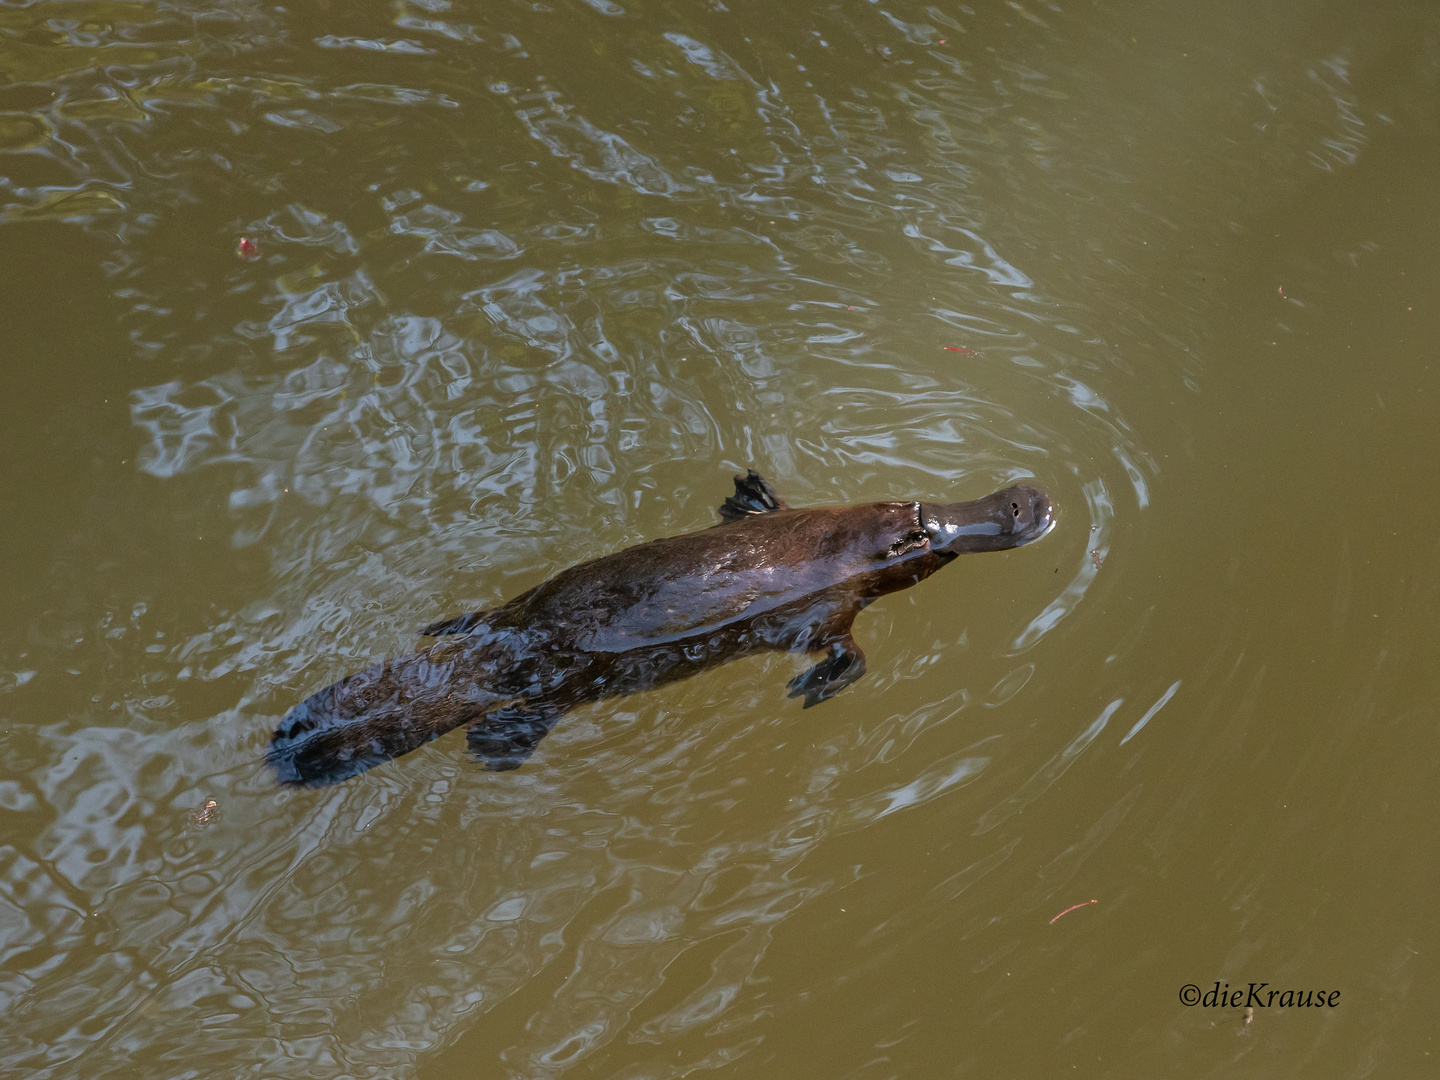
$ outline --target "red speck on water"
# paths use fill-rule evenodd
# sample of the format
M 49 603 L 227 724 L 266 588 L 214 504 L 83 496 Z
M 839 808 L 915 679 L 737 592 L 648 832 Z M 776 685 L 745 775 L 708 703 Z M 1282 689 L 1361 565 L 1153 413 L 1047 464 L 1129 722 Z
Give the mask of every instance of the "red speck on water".
M 254 241 L 247 237 L 241 237 L 238 243 L 237 250 L 237 254 L 242 258 L 248 261 L 253 260 L 259 257 L 259 250 Z
M 974 351 L 967 348 L 946 346 L 942 348 L 946 351 L 953 351 L 958 352 L 964 355 L 977 355 Z

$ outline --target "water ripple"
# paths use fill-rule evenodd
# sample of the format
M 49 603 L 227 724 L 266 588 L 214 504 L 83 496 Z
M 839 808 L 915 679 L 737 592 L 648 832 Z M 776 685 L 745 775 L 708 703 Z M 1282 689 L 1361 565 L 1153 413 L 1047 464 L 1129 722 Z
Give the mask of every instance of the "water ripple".
M 118 488 L 129 504 L 164 506 L 178 554 L 140 597 L 75 556 L 71 596 L 4 648 L 0 700 L 38 721 L 6 744 L 0 803 L 26 818 L 26 842 L 0 847 L 9 1068 L 33 1075 L 394 1076 L 461 1039 L 479 1017 L 509 1017 L 500 1065 L 513 1076 L 555 1075 L 601 1061 L 608 1046 L 656 1046 L 659 1062 L 688 1032 L 705 1046 L 686 1068 L 720 1068 L 755 1049 L 767 1007 L 753 996 L 779 929 L 852 882 L 828 857 L 838 839 L 952 808 L 994 830 L 1060 778 L 1119 706 L 1118 700 L 1016 792 L 995 789 L 1014 707 L 1044 681 L 1048 646 L 1090 593 L 1113 541 L 1151 500 L 1159 465 L 1125 417 L 1122 338 L 1150 316 L 1090 302 L 1087 272 L 1057 265 L 1028 224 L 995 208 L 1067 149 L 1043 129 L 1008 124 L 1002 94 L 1049 101 L 1065 93 L 1031 66 L 935 57 L 949 26 L 943 13 L 775 14 L 775 43 L 752 41 L 724 12 L 676 17 L 637 33 L 631 7 L 595 0 L 572 13 L 603 50 L 527 7 L 474 13 L 420 0 L 345 16 L 250 6 L 137 8 L 94 27 L 37 3 L 11 77 L 46 89 L 28 104 L 0 87 L 1 221 L 65 220 L 102 241 L 129 351 L 109 361 L 122 370 L 132 431 Z M 970 624 L 898 600 L 868 613 L 870 686 L 821 724 L 782 706 L 791 658 L 769 658 L 569 718 L 525 771 L 485 775 L 449 739 L 333 792 L 282 795 L 258 763 L 267 734 L 296 698 L 373 658 L 413 648 L 416 628 L 459 606 L 495 603 L 567 565 L 643 539 L 709 525 L 731 469 L 760 467 L 794 503 L 975 495 L 1026 478 L 1053 490 L 1062 512 L 1053 557 L 1074 571 L 1024 575 Z M 1015 855 L 1015 837 L 936 887 L 945 903 Z M 942 663 L 972 647 L 975 686 Z M 1076 864 L 1115 827 L 1110 819 L 1064 866 Z M 259 249 L 253 262 L 232 255 L 242 235 Z M 191 534 L 222 538 L 202 559 Z

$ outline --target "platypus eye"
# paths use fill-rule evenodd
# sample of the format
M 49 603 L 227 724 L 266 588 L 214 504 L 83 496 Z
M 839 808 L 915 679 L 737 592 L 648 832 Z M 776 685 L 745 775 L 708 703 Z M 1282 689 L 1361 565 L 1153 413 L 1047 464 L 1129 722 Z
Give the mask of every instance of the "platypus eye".
M 890 545 L 883 554 L 883 558 L 892 559 L 913 550 L 927 548 L 929 540 L 928 535 L 922 530 L 916 530 L 907 534 Z

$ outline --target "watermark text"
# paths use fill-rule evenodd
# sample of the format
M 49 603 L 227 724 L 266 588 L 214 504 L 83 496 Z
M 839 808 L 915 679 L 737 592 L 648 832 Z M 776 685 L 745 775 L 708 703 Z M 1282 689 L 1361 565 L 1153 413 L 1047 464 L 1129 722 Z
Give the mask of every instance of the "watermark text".
M 1267 982 L 1250 982 L 1247 987 L 1231 988 L 1230 983 L 1217 980 L 1211 989 L 1203 991 L 1195 984 L 1187 984 L 1181 987 L 1179 993 L 1180 1002 L 1187 1007 L 1199 1006 L 1207 1008 L 1337 1008 L 1342 991 L 1321 989 L 1274 988 Z

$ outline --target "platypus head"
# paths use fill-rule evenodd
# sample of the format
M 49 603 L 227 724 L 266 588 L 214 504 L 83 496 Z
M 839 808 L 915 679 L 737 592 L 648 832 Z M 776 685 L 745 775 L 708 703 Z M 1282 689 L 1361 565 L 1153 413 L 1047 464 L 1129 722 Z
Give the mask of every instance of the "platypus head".
M 1003 550 L 1027 544 L 1045 535 L 1054 524 L 1054 510 L 1050 499 L 1041 491 L 1022 485 L 1015 485 L 974 501 L 950 504 L 920 503 L 921 524 L 930 540 L 931 550 L 958 554 Z

